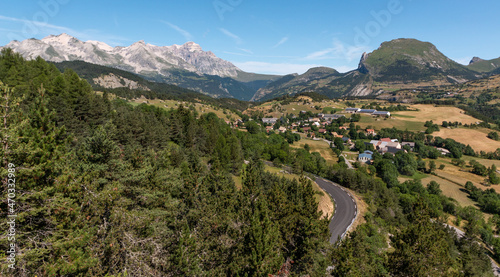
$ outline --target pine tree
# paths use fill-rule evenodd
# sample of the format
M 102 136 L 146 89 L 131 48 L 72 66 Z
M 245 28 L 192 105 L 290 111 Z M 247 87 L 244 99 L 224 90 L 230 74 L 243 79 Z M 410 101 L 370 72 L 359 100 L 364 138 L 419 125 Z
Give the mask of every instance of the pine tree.
M 454 262 L 450 251 L 450 247 L 449 233 L 441 223 L 431 221 L 424 203 L 422 199 L 417 203 L 413 210 L 413 214 L 410 216 L 411 224 L 401 230 L 391 238 L 391 245 L 395 248 L 394 252 L 388 254 L 388 266 L 391 273 L 395 276 L 455 276 L 450 270 Z
M 244 249 L 248 259 L 248 266 L 245 271 L 249 276 L 260 276 L 272 273 L 276 271 L 284 261 L 280 248 L 281 246 L 279 231 L 276 225 L 270 220 L 267 201 L 262 197 L 261 197 L 251 202 L 250 210 L 252 211 L 248 228 L 248 232 L 246 236 Z

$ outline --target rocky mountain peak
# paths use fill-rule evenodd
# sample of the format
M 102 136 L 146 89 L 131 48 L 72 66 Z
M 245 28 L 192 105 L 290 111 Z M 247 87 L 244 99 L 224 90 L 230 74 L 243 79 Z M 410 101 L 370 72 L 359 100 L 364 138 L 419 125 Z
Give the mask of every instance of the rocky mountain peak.
M 480 61 L 482 61 L 484 60 L 478 57 L 473 57 L 469 63 L 469 65 L 473 64 Z
M 216 75 L 222 77 L 236 77 L 241 70 L 229 62 L 219 58 L 212 53 L 203 51 L 201 46 L 191 41 L 182 45 L 158 46 L 147 44 L 143 39 L 126 47 L 112 47 L 103 42 L 97 41 L 91 41 L 83 42 L 65 33 L 58 35 L 50 35 L 40 40 L 34 39 L 25 40 L 21 42 L 12 42 L 6 45 L 28 59 L 33 59 L 39 56 L 49 61 L 57 62 L 79 60 L 100 65 L 122 69 L 139 74 L 145 73 L 149 75 L 153 72 L 159 75 L 169 74 L 168 71 L 175 69 L 187 70 L 199 74 Z
M 203 51 L 200 45 L 197 44 L 193 42 L 187 42 L 181 46 L 183 47 L 183 48 L 191 52 L 199 51 Z
M 364 52 L 361 57 L 358 66 L 358 71 L 364 74 L 368 73 L 368 70 L 366 66 L 365 62 L 368 56 L 369 55 L 365 52 Z

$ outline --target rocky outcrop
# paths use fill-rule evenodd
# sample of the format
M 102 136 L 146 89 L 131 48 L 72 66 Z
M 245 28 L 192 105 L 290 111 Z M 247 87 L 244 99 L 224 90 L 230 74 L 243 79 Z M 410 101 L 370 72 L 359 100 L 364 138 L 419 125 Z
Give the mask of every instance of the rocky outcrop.
M 368 56 L 369 55 L 365 52 L 364 52 L 361 57 L 360 61 L 358 65 L 358 71 L 364 74 L 367 74 L 369 71 L 367 67 L 366 66 L 365 62 Z
M 482 61 L 484 60 L 478 57 L 473 57 L 469 63 L 469 65 L 471 65 L 477 62 Z
M 117 88 L 126 87 L 130 89 L 138 89 L 147 91 L 151 91 L 148 87 L 141 85 L 138 82 L 130 80 L 121 76 L 118 76 L 112 73 L 109 74 L 100 76 L 101 77 L 95 78 L 93 80 L 95 84 L 104 88 Z

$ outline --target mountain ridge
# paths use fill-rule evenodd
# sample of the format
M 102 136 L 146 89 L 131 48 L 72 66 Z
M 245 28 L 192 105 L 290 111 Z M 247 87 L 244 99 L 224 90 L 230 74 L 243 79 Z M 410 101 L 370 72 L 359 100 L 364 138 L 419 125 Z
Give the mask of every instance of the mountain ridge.
M 478 57 L 473 57 L 468 66 L 466 67 L 470 69 L 479 72 L 492 72 L 500 68 L 500 57 L 498 58 L 487 60 L 482 59 Z
M 279 76 L 249 73 L 243 71 L 230 62 L 217 57 L 213 52 L 203 50 L 201 46 L 191 41 L 182 45 L 158 46 L 147 43 L 142 40 L 127 46 L 119 46 L 113 47 L 103 42 L 90 40 L 85 42 L 64 33 L 59 35 L 50 35 L 40 40 L 36 39 L 29 39 L 21 41 L 13 41 L 1 48 L 10 48 L 27 59 L 34 59 L 39 56 L 44 59 L 51 62 L 63 62 L 80 61 L 128 71 L 142 76 L 151 81 L 162 82 L 180 86 L 189 89 L 214 97 L 233 97 L 243 100 L 249 100 L 258 89 Z
M 278 87 L 273 87 L 271 82 L 265 87 L 258 90 L 252 100 L 268 99 L 287 94 L 292 94 L 309 91 L 315 91 L 331 97 L 352 96 L 364 96 L 404 88 L 436 86 L 461 83 L 483 77 L 482 73 L 471 70 L 447 57 L 436 48 L 433 44 L 413 39 L 400 38 L 382 43 L 379 48 L 369 53 L 363 53 L 357 69 L 344 73 L 326 75 L 320 78 L 303 82 L 298 81 L 304 75 L 298 75 L 293 80 L 288 80 Z

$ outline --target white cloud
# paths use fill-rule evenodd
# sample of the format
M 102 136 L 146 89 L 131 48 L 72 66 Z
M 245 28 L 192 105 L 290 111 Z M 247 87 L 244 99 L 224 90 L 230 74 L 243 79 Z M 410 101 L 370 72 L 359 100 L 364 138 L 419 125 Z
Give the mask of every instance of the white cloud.
M 47 35 L 57 35 L 63 33 L 73 36 L 81 40 L 95 40 L 102 41 L 112 46 L 121 44 L 122 42 L 131 40 L 121 37 L 107 34 L 103 34 L 96 30 L 86 30 L 83 32 L 79 31 L 63 26 L 54 25 L 49 23 L 29 20 L 4 16 L 0 15 L 0 21 L 5 21 L 21 23 L 23 25 L 17 30 L 12 30 L 8 35 L 8 39 L 13 39 L 22 40 L 34 37 L 41 38 Z
M 333 47 L 328 48 L 310 53 L 303 58 L 305 60 L 314 60 L 337 59 L 342 59 L 350 62 L 356 59 L 360 58 L 363 52 L 368 52 L 370 49 L 366 46 L 354 46 L 346 44 L 341 41 L 337 39 L 333 39 Z
M 469 65 L 470 61 L 471 61 L 472 57 L 464 57 L 460 58 L 452 59 L 455 61 L 458 63 L 459 63 L 463 65 Z
M 286 42 L 289 38 L 287 37 L 283 37 L 279 42 L 272 47 L 272 48 L 276 48 Z
M 368 52 L 371 49 L 367 46 L 355 46 L 344 43 L 338 39 L 334 39 L 333 43 L 334 47 L 334 53 L 335 53 L 337 57 L 341 57 L 350 62 L 354 59 L 359 59 L 364 52 Z
M 308 54 L 304 59 L 309 60 L 314 60 L 331 58 L 331 57 L 327 55 L 331 53 L 336 49 L 332 48 L 329 48 L 321 50 Z
M 62 33 L 67 33 L 73 35 L 84 35 L 69 28 L 55 25 L 44 22 L 35 21 L 24 19 L 9 17 L 0 15 L 0 21 L 6 21 L 13 22 L 22 23 L 22 27 L 18 31 L 12 32 L 12 36 L 18 40 L 22 40 L 33 37 L 43 35 L 52 34 L 56 35 Z
M 240 48 L 236 48 L 239 50 L 244 52 L 248 54 L 254 54 L 253 51 L 252 51 L 248 49 Z
M 233 62 L 236 66 L 245 71 L 258 73 L 283 75 L 295 73 L 301 74 L 305 72 L 309 69 L 313 67 L 317 67 L 322 65 L 314 64 L 304 64 L 282 63 L 273 63 L 253 61 L 249 61 L 245 62 Z
M 334 66 L 336 67 L 332 67 L 336 70 L 342 73 L 347 73 L 345 72 L 351 71 L 357 68 L 358 67 L 342 66 Z
M 241 38 L 238 36 L 223 28 L 219 28 L 220 31 L 227 36 L 231 38 L 235 41 L 236 44 L 241 44 L 243 42 Z
M 184 37 L 186 41 L 191 41 L 193 40 L 193 36 L 187 31 L 183 29 L 178 26 L 166 21 L 160 20 L 163 23 L 167 25 L 171 28 L 179 33 Z

